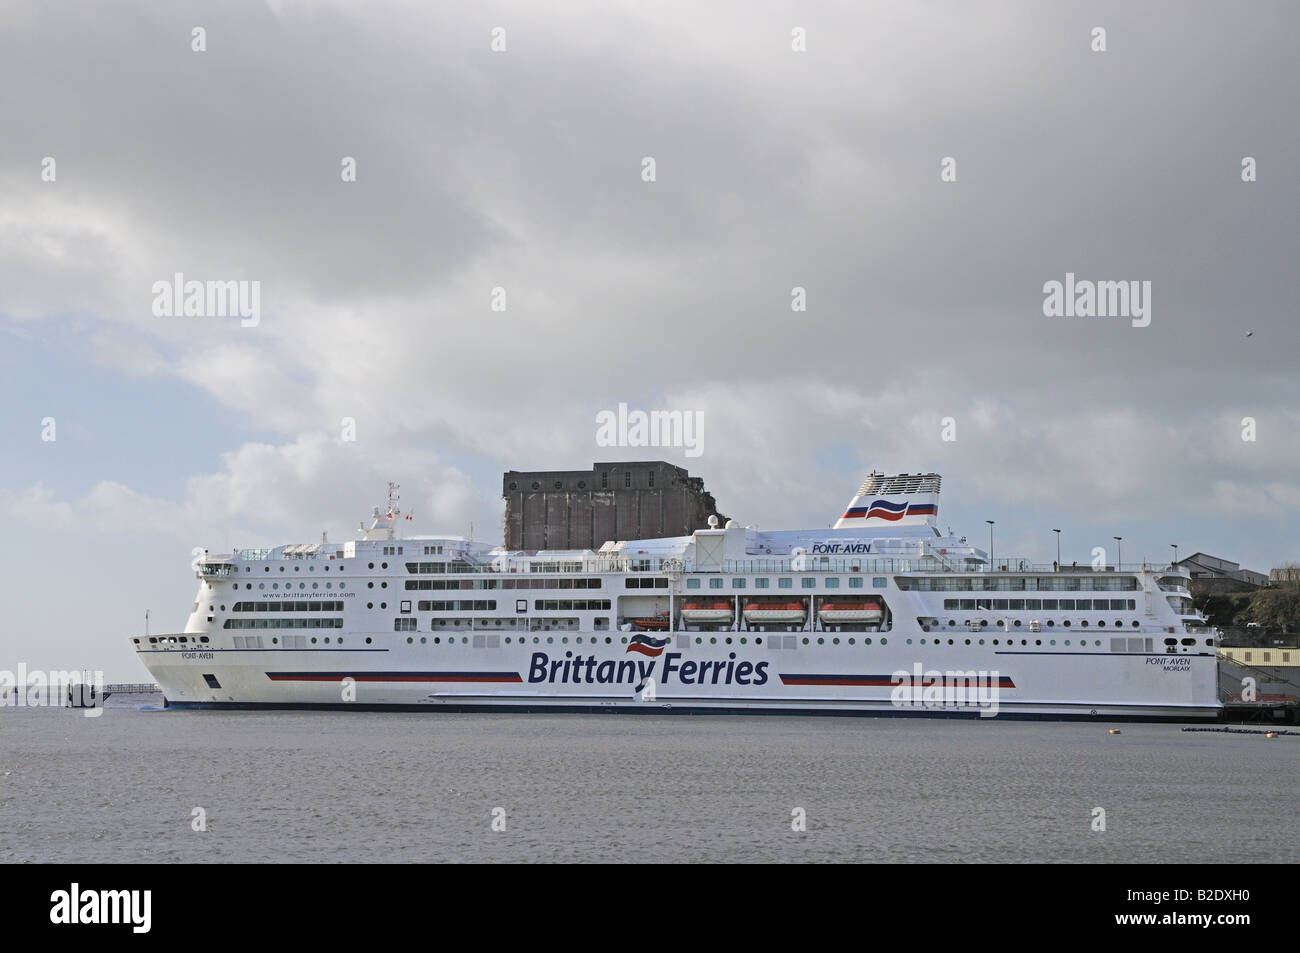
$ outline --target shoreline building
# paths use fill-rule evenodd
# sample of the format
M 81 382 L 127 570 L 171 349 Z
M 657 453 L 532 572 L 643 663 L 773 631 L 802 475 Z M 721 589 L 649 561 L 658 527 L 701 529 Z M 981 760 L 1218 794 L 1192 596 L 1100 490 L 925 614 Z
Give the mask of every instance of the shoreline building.
M 1242 568 L 1238 563 L 1200 552 L 1177 561 L 1176 566 L 1188 572 L 1192 580 L 1193 595 L 1216 593 L 1249 592 L 1268 584 L 1270 578 L 1265 574 Z
M 546 471 L 507 471 L 503 476 L 502 495 L 506 503 L 504 543 L 506 550 L 597 550 L 608 541 L 688 536 L 698 529 L 707 529 L 709 516 L 717 515 L 720 523 L 726 522 L 700 477 L 692 477 L 686 469 L 661 461 L 595 463 L 590 470 Z

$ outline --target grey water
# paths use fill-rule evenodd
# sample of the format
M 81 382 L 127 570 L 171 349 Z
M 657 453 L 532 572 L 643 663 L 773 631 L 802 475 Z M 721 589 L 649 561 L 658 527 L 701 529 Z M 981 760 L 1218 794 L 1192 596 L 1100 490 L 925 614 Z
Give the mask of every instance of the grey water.
M 0 709 L 0 862 L 803 862 L 1295 862 L 1300 859 L 1300 737 L 1184 732 L 1176 725 L 883 718 L 458 714 L 428 713 L 141 711 L 138 706 L 161 698 L 114 696 L 98 718 L 70 709 Z

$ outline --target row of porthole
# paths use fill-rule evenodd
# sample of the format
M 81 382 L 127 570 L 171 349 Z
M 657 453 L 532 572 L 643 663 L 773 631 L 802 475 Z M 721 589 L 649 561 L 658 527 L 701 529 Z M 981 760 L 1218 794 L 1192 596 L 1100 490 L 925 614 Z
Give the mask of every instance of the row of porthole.
M 319 589 L 319 583 L 314 582 L 310 585 L 312 589 Z M 333 584 L 328 582 L 324 585 L 326 589 L 333 589 Z M 258 589 L 264 590 L 266 587 L 265 583 L 258 583 Z M 345 589 L 346 584 L 341 582 L 337 585 L 340 590 Z M 272 583 L 271 588 L 275 590 L 279 589 L 279 583 Z M 246 589 L 251 590 L 253 587 L 251 583 L 244 584 Z M 306 583 L 299 583 L 299 589 L 306 589 Z M 284 588 L 287 590 L 291 589 L 292 584 L 286 583 Z M 232 588 L 238 590 L 241 584 L 235 583 Z
M 935 639 L 928 642 L 938 647 L 943 644 L 943 640 Z M 864 646 L 873 645 L 872 639 L 866 638 L 861 641 Z M 518 637 L 518 644 L 527 644 L 527 637 Z M 841 644 L 839 637 L 833 637 L 830 642 L 835 645 Z M 593 637 L 588 640 L 594 645 L 600 642 L 599 638 Z M 818 645 L 825 645 L 825 638 L 820 636 L 817 640 Z M 846 640 L 848 645 L 856 645 L 855 639 L 851 637 Z M 554 637 L 546 637 L 546 643 L 552 645 L 555 641 Z M 1005 639 L 1006 645 L 1015 645 L 1015 639 Z M 540 644 L 540 636 L 532 638 L 532 644 Z M 1079 647 L 1088 646 L 1087 640 L 1079 640 Z M 583 637 L 576 637 L 574 641 L 578 644 L 583 644 Z M 810 644 L 810 638 L 805 637 L 801 640 L 804 645 Z M 448 644 L 455 644 L 455 637 L 447 637 Z M 880 638 L 880 644 L 888 645 L 888 638 Z M 997 646 L 1001 644 L 999 639 L 992 639 L 992 645 Z M 717 644 L 717 638 L 712 636 L 709 640 L 710 644 Z M 975 643 L 982 646 L 986 644 L 985 639 L 980 639 Z M 1028 640 L 1021 639 L 1020 644 L 1025 647 L 1029 644 Z M 1036 646 L 1040 646 L 1044 643 L 1041 639 L 1033 641 Z M 441 644 L 441 637 L 434 637 L 434 644 Z M 568 637 L 561 637 L 561 644 L 568 644 Z M 608 636 L 604 640 L 605 644 L 612 644 L 612 639 Z M 757 645 L 762 644 L 762 638 L 755 638 L 754 643 Z M 964 645 L 972 645 L 972 639 L 964 639 Z M 732 644 L 734 639 L 727 637 L 724 644 Z M 470 638 L 462 636 L 462 643 L 468 644 Z M 703 644 L 702 638 L 696 637 L 695 644 Z M 739 644 L 747 644 L 746 638 L 740 637 Z M 947 645 L 955 645 L 954 639 L 947 639 Z M 1054 647 L 1058 644 L 1053 638 L 1048 644 Z M 407 637 L 407 644 L 413 644 L 413 637 Z M 505 637 L 505 644 L 511 644 L 511 637 Z M 920 639 L 920 645 L 927 645 L 927 639 Z M 1096 639 L 1093 645 L 1101 647 L 1101 641 Z M 1071 640 L 1065 640 L 1063 645 L 1071 646 Z M 426 637 L 420 637 L 421 644 L 426 644 Z M 905 644 L 912 645 L 913 639 L 907 639 Z M 627 643 L 627 638 L 623 637 L 620 642 Z
M 314 572 L 316 567 L 313 565 L 308 565 L 309 572 Z M 263 571 L 269 573 L 271 567 L 265 566 Z M 285 567 L 283 566 L 278 567 L 280 572 L 285 572 Z M 245 572 L 251 572 L 251 567 L 245 566 Z M 299 572 L 301 567 L 297 566 L 294 566 L 294 571 Z M 330 568 L 327 564 L 324 569 L 324 571 L 328 572 Z M 344 567 L 341 564 L 338 568 L 339 568 L 341 572 Z
M 958 623 L 951 619 L 947 621 L 949 627 L 958 627 Z M 1013 626 L 1019 628 L 1022 624 L 1022 620 L 1013 620 Z M 1088 620 L 1082 620 L 1079 625 L 1086 629 L 1089 625 Z M 1114 627 L 1123 628 L 1122 620 L 1115 620 Z M 1005 620 L 998 619 L 995 626 L 1001 627 L 1005 625 Z M 1131 624 L 1133 628 L 1140 628 L 1140 621 L 1134 620 Z M 1048 627 L 1054 627 L 1054 620 L 1047 620 L 1044 624 Z M 977 624 L 985 627 L 989 625 L 988 620 L 984 619 Z M 1067 628 L 1071 627 L 1071 620 L 1066 620 L 1061 624 Z M 1103 619 L 1096 624 L 1103 628 L 1107 625 Z
M 942 639 L 932 639 L 929 644 L 937 646 L 944 644 Z M 1087 641 L 1080 639 L 1078 645 L 1084 648 L 1088 645 Z M 1006 638 L 1005 643 L 1009 645 L 1015 645 L 1015 640 Z M 1019 643 L 1023 646 L 1028 646 L 1028 640 L 1021 639 Z M 1042 646 L 1042 639 L 1034 640 L 1035 646 Z M 972 645 L 972 640 L 968 638 L 964 640 L 964 645 Z M 995 646 L 1000 644 L 998 639 L 993 639 L 991 643 Z M 927 645 L 927 639 L 920 639 L 920 645 Z M 954 645 L 954 639 L 947 639 L 947 645 Z M 978 639 L 978 645 L 985 645 L 985 639 Z M 1058 643 L 1054 639 L 1049 641 L 1049 645 L 1054 646 Z M 1094 645 L 1100 647 L 1102 643 L 1100 640 L 1095 640 Z M 1064 646 L 1071 646 L 1070 640 L 1064 640 Z M 911 646 L 913 639 L 906 639 L 907 644 Z
M 518 637 L 516 641 L 519 645 L 527 644 L 527 637 Z M 600 642 L 599 637 L 590 637 L 589 642 L 594 645 Z M 862 640 L 862 645 L 873 645 L 872 639 L 868 638 Z M 554 644 L 555 636 L 546 637 L 546 644 Z M 535 636 L 531 638 L 533 644 L 541 644 L 540 637 Z M 755 645 L 762 645 L 762 637 L 757 637 L 753 640 Z M 739 644 L 744 645 L 748 644 L 748 638 L 740 637 Z M 569 637 L 560 637 L 561 644 L 569 644 Z M 583 644 L 583 637 L 575 637 L 574 644 Z M 847 638 L 847 645 L 856 645 L 855 638 Z M 719 640 L 715 637 L 710 637 L 709 644 L 717 644 Z M 448 644 L 454 644 L 456 640 L 454 636 L 448 636 Z M 726 637 L 723 644 L 733 644 L 733 638 Z M 832 638 L 832 644 L 839 645 L 841 640 L 837 637 Z M 694 640 L 697 645 L 703 644 L 703 639 L 699 636 Z M 469 636 L 461 637 L 462 644 L 468 644 Z M 888 645 L 888 638 L 880 638 L 880 644 Z M 508 636 L 503 640 L 507 644 L 512 644 L 512 638 Z M 612 644 L 612 638 L 605 637 L 604 644 Z M 407 637 L 407 644 L 413 644 L 415 638 Z M 434 637 L 434 644 L 440 644 L 442 638 Z M 817 638 L 817 644 L 824 644 L 825 638 Z M 420 637 L 421 644 L 425 644 L 428 640 L 424 637 Z M 624 636 L 620 641 L 625 644 L 629 641 Z M 802 642 L 809 645 L 809 639 L 805 637 Z
M 309 572 L 314 572 L 316 567 L 310 564 L 308 567 Z M 380 567 L 385 569 L 389 568 L 387 562 L 383 562 Z M 369 562 L 368 568 L 373 570 L 375 566 L 374 562 Z M 293 570 L 298 573 L 302 567 L 294 565 Z M 251 572 L 252 566 L 245 566 L 245 573 Z M 271 566 L 264 566 L 264 572 L 269 573 Z M 280 572 L 284 572 L 286 568 L 282 565 L 278 567 Z M 324 569 L 327 573 L 331 567 L 327 564 Z M 342 571 L 346 567 L 340 564 L 338 568 Z

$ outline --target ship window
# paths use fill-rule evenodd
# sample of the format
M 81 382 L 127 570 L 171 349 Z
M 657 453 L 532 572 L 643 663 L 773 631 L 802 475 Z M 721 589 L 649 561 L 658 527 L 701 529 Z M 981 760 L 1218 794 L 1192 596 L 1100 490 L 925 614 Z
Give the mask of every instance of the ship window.
M 608 472 L 601 472 L 601 489 L 608 489 Z
M 647 476 L 648 480 L 648 487 L 653 488 L 655 484 L 654 483 L 654 472 L 649 472 Z
M 626 470 L 624 477 L 624 488 L 631 488 L 631 472 Z
M 851 577 L 849 580 L 849 588 L 864 588 L 864 582 L 863 578 L 859 576 L 860 577 Z
M 778 578 L 778 588 L 785 589 L 793 588 L 793 579 L 788 577 Z
M 824 582 L 826 588 L 838 588 L 840 580 L 836 577 L 827 577 Z
M 731 580 L 733 589 L 742 589 L 746 588 L 746 578 L 734 578 Z
M 723 580 L 719 578 L 711 578 L 709 581 L 709 589 L 719 589 L 723 588 Z
M 803 577 L 801 580 L 801 588 L 808 589 L 812 589 L 816 587 L 816 579 L 812 577 Z
M 770 588 L 770 579 L 766 577 L 756 577 L 754 580 L 755 584 L 755 588 Z
M 887 579 L 884 577 L 873 577 L 873 588 L 882 589 L 887 586 Z
M 209 688 L 216 689 L 220 689 L 221 686 L 217 678 L 212 674 L 204 673 L 203 676 Z
M 1133 628 L 1138 628 L 1140 624 L 1137 620 L 1135 620 L 1131 623 Z

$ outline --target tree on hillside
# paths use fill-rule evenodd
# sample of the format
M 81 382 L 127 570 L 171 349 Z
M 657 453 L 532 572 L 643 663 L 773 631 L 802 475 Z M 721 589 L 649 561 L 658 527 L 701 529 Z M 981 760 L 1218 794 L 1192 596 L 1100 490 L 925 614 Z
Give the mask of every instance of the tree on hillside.
M 1270 630 L 1292 632 L 1300 628 L 1300 589 L 1288 587 L 1282 588 L 1262 589 L 1252 594 L 1249 607 L 1245 614 L 1250 621 Z

